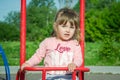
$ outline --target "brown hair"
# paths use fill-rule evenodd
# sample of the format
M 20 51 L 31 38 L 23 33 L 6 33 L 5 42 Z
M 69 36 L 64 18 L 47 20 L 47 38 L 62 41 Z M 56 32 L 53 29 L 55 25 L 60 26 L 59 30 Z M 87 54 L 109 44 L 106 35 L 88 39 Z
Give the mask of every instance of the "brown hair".
M 69 21 L 72 26 L 75 25 L 76 29 L 75 33 L 73 37 L 73 39 L 75 39 L 79 41 L 80 34 L 79 25 L 79 16 L 74 10 L 67 8 L 63 8 L 59 10 L 56 15 L 55 19 L 55 23 L 62 25 L 60 24 L 62 24 L 66 25 L 65 24 Z M 55 36 L 56 36 L 56 32 L 54 31 L 52 35 Z

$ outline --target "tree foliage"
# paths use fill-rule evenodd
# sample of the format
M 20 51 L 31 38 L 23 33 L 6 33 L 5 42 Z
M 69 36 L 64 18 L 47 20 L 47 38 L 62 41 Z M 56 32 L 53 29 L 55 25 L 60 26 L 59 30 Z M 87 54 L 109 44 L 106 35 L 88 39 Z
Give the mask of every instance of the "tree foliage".
M 116 2 L 116 0 L 86 0 L 86 11 L 87 11 L 91 9 L 97 9 L 101 10 L 105 8 L 106 7 L 110 7 L 112 5 L 110 4 Z
M 14 12 L 10 11 L 12 12 L 9 12 L 7 17 L 5 18 L 5 22 L 13 26 L 16 26 L 18 29 L 20 26 L 20 13 L 18 12 L 12 11 Z
M 48 36 L 50 35 L 53 22 L 55 14 L 56 8 L 55 9 L 53 0 L 32 0 L 28 6 L 27 11 L 27 39 L 30 40 L 39 40 L 43 39 L 43 38 Z
M 13 26 L 9 24 L 4 22 L 0 22 L 0 41 L 9 41 L 7 40 L 11 41 L 15 40 L 19 40 L 19 29 L 15 26 Z
M 119 21 L 120 15 L 120 11 L 119 13 L 120 7 L 119 9 L 120 2 L 116 3 L 116 1 L 114 4 L 114 2 L 108 7 L 106 7 L 101 10 L 99 9 L 91 9 L 87 12 L 86 13 L 86 18 L 85 16 L 86 22 L 86 40 L 89 41 L 95 41 L 102 40 L 104 39 L 104 35 L 106 35 L 106 34 L 111 36 L 112 37 L 113 37 L 117 40 L 115 41 L 120 41 L 118 38 L 119 36 L 118 32 L 119 34 L 119 28 L 118 30 L 120 23 L 120 19 Z
M 119 9 L 120 2 L 116 2 L 116 0 L 86 0 L 86 4 L 85 19 L 85 35 L 86 41 L 92 42 L 104 40 L 104 35 L 109 35 L 112 37 L 114 37 L 115 41 L 120 41 L 120 28 L 119 30 L 120 22 L 120 7 Z M 31 0 L 30 4 L 27 7 L 27 40 L 33 41 L 36 40 L 41 40 L 46 37 L 49 36 L 52 31 L 52 29 L 51 29 L 53 25 L 54 17 L 55 15 L 57 10 L 53 1 L 54 0 Z M 3 27 L 0 26 L 2 31 L 3 29 L 2 28 L 5 28 L 6 30 L 6 32 L 4 30 L 4 32 L 1 36 L 5 34 L 5 33 L 7 33 L 7 29 L 9 29 L 7 25 L 9 25 L 13 27 L 17 27 L 15 29 L 17 28 L 17 34 L 19 34 L 20 20 L 20 12 L 10 12 L 6 18 L 4 25 L 5 23 L 7 27 Z M 79 0 L 78 1 L 78 2 L 73 9 L 75 9 L 78 13 L 79 11 L 80 6 L 79 4 Z M 14 38 L 15 37 L 10 37 L 12 38 L 0 39 L 3 40 L 13 40 Z M 68 1 L 69 2 L 65 4 L 68 4 L 70 1 L 71 3 L 71 0 L 65 0 L 64 3 Z M 10 32 L 7 36 L 11 35 L 12 32 Z M 60 2 L 61 5 L 64 2 Z M 3 26 L 3 23 L 0 24 L 1 25 Z M 63 0 L 58 0 L 61 1 Z M 17 40 L 19 40 L 18 38 Z
M 85 35 L 86 41 L 92 42 L 104 40 L 104 35 L 111 35 L 109 36 L 114 37 L 115 40 L 119 42 L 120 40 L 119 36 L 120 37 L 119 31 L 120 32 L 119 26 L 120 24 L 120 10 L 119 12 L 120 8 L 119 9 L 120 2 L 118 1 L 117 3 L 116 0 L 86 0 L 86 4 L 85 17 Z M 74 8 L 76 10 L 79 12 L 79 1 Z
M 114 38 L 108 35 L 104 35 L 104 40 L 102 44 L 104 45 L 101 45 L 101 46 L 98 53 L 99 53 L 99 60 L 103 62 L 103 63 L 107 62 L 107 64 L 112 63 L 114 65 L 120 65 L 120 53 L 119 55 L 120 51 L 120 48 L 119 50 L 120 45 L 115 44 Z

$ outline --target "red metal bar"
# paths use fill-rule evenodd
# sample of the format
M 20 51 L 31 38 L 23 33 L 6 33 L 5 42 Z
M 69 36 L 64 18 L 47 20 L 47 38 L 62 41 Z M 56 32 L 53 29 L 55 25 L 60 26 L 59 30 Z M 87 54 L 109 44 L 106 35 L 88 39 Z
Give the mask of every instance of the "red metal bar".
M 46 80 L 46 71 L 67 71 L 69 69 L 66 67 L 25 67 L 24 70 L 27 71 L 42 71 L 42 80 Z M 80 71 L 78 72 L 82 73 L 82 75 L 83 75 L 83 72 L 89 72 L 89 68 L 81 67 L 77 68 L 76 68 L 72 75 L 72 80 L 76 80 L 76 71 Z M 83 80 L 84 76 L 81 76 L 80 77 L 79 76 L 80 80 L 82 79 Z
M 42 72 L 42 80 L 46 80 L 46 71 L 43 67 Z
M 66 71 L 69 69 L 66 67 L 25 67 L 23 72 L 19 72 L 21 71 L 19 70 L 16 76 L 16 80 L 24 80 L 23 76 L 22 78 L 23 74 L 25 74 L 24 70 L 25 71 L 42 71 L 42 80 L 46 80 L 46 71 Z M 81 67 L 77 68 L 76 68 L 72 75 L 72 80 L 76 80 L 76 71 L 85 72 L 89 72 L 89 68 Z M 81 79 L 79 80 L 83 79 L 81 75 L 79 78 Z M 24 77 L 25 77 L 25 76 L 24 75 Z
M 84 23 L 85 17 L 84 19 L 85 7 L 85 0 L 80 0 L 80 31 L 81 31 L 80 35 L 81 39 L 80 43 L 82 52 L 82 56 L 83 60 L 82 67 L 84 67 L 84 46 L 85 38 L 85 34 Z M 84 72 L 80 71 L 79 74 L 79 76 L 80 80 L 84 80 Z
M 20 80 L 25 80 L 25 71 L 22 71 L 20 74 Z
M 19 80 L 20 76 L 20 71 L 19 69 L 16 75 L 16 80 Z
M 72 80 L 76 80 L 76 72 L 75 70 L 72 74 Z
M 51 71 L 67 71 L 69 69 L 66 67 L 25 67 L 24 70 L 29 71 L 44 71 L 42 70 Z M 88 68 L 84 67 L 80 67 L 75 69 L 76 70 L 86 72 L 90 71 L 89 70 Z
M 83 62 L 82 66 L 84 66 L 84 45 L 85 37 L 84 39 L 85 34 L 84 29 L 84 15 L 85 5 L 85 1 L 84 0 L 80 0 L 80 32 L 81 30 L 80 36 L 81 40 L 80 43 L 82 52 Z
M 21 66 L 25 61 L 26 55 L 26 0 L 21 0 L 21 14 L 20 27 L 20 68 Z M 19 78 L 20 76 L 20 80 L 25 80 L 25 72 L 21 71 L 23 72 L 20 71 L 19 75 L 20 74 Z M 18 78 L 17 77 L 17 79 L 18 79 Z
M 84 80 L 84 72 L 80 71 L 78 77 L 79 75 L 79 78 L 80 80 Z M 88 72 L 89 72 L 89 71 L 88 70 Z
M 21 30 L 20 35 L 20 66 L 23 65 L 21 64 L 25 62 L 26 52 L 26 0 L 21 0 L 21 18 L 20 22 L 21 20 L 20 25 L 20 32 Z

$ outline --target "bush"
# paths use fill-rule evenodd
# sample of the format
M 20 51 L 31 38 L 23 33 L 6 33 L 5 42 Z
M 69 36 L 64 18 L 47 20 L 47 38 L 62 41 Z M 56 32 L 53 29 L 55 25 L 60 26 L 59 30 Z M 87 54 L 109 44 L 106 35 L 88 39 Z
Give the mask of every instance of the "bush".
M 103 44 L 100 49 L 99 52 L 99 59 L 103 62 L 108 64 L 109 65 L 111 63 L 113 63 L 113 65 L 120 65 L 120 53 L 119 55 L 120 51 L 118 46 L 120 46 L 115 44 L 114 43 L 114 38 L 109 37 L 111 36 L 106 35 L 104 39 Z
M 13 26 L 4 22 L 0 22 L 0 41 L 14 41 L 19 40 L 19 35 L 20 33 L 19 29 L 15 26 Z
M 120 31 L 119 27 L 120 25 L 120 18 L 119 20 L 120 16 L 120 7 L 119 9 L 120 2 L 116 2 L 118 3 L 114 3 L 109 6 L 111 7 L 106 7 L 101 10 L 97 9 L 95 9 L 93 8 L 86 12 L 85 17 L 85 29 L 86 37 L 85 35 L 86 41 L 93 42 L 97 41 L 104 40 L 104 39 L 103 35 L 107 35 L 105 34 L 112 36 L 110 37 L 114 37 L 114 39 L 118 42 L 120 42 L 120 33 L 119 35 Z M 112 34 L 112 35 L 109 34 L 113 33 Z M 106 32 L 111 32 L 109 33 Z

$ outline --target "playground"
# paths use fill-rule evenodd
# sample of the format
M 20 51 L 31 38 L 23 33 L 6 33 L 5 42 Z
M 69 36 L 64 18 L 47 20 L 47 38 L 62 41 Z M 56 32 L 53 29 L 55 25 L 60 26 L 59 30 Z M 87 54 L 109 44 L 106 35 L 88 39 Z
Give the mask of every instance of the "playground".
M 20 66 L 9 66 L 8 62 L 3 49 L 2 48 L 1 46 L 0 49 L 0 54 L 2 55 L 2 59 L 4 63 L 4 66 L 0 66 L 0 80 L 40 80 L 38 79 L 46 80 L 46 72 L 49 71 L 66 71 L 69 69 L 66 67 L 27 67 L 23 68 L 23 70 L 20 69 L 22 64 L 25 62 L 26 58 L 26 0 L 21 0 L 21 9 L 20 26 Z M 70 80 L 76 80 L 76 76 L 75 78 L 77 71 L 78 73 L 79 79 L 82 80 L 120 80 L 120 67 L 118 66 L 85 66 L 84 57 L 85 56 L 84 51 L 85 53 L 84 47 L 85 39 L 84 41 L 85 36 L 84 23 L 85 2 L 84 0 L 80 0 L 80 26 L 81 34 L 80 32 L 81 39 L 80 43 L 82 56 L 81 58 L 83 61 L 80 67 L 75 68 L 73 72 L 72 73 L 72 79 Z

